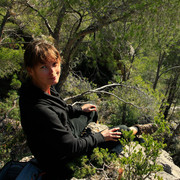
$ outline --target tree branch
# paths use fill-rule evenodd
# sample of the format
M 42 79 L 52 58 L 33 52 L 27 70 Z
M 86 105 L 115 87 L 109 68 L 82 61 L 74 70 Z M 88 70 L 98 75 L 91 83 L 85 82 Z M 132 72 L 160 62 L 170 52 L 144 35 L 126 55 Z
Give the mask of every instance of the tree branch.
M 159 76 L 159 79 L 163 74 L 167 73 L 167 72 L 177 68 L 180 68 L 180 66 L 175 66 L 173 67 L 172 67 L 162 72 Z
M 75 22 L 72 28 L 70 34 L 70 38 L 72 35 L 74 31 L 74 35 L 76 33 L 77 33 L 78 30 L 82 22 L 83 17 L 80 12 L 76 11 L 69 3 L 69 7 L 73 10 L 72 11 L 79 15 L 80 18 Z M 77 25 L 75 28 L 76 23 Z M 74 30 L 74 29 L 75 29 L 76 30 Z
M 64 101 L 67 101 L 71 99 L 75 99 L 83 96 L 86 95 L 93 93 L 100 94 L 98 93 L 106 94 L 116 97 L 117 99 L 125 103 L 126 104 L 132 105 L 133 106 L 137 108 L 138 109 L 144 109 L 144 108 L 137 106 L 130 102 L 128 102 L 123 99 L 119 97 L 113 93 L 108 92 L 103 90 L 103 89 L 113 87 L 119 86 L 123 86 L 128 88 L 132 88 L 146 95 L 147 97 L 147 94 L 146 94 L 137 88 L 136 87 L 128 86 L 116 83 L 112 84 L 110 84 L 103 86 L 99 88 L 97 88 L 93 90 L 89 90 L 77 95 L 70 97 L 65 98 Z
M 4 119 L 8 118 L 10 112 L 15 108 L 16 108 L 17 101 L 19 98 L 18 96 L 13 102 L 13 107 L 12 107 L 5 113 L 3 118 L 1 119 L 0 120 L 0 124 Z
M 56 24 L 53 35 L 54 39 L 56 39 L 56 42 L 59 42 L 59 33 L 62 25 L 63 19 L 65 15 L 66 9 L 66 7 L 65 2 L 61 10 L 59 11 Z
M 87 35 L 93 33 L 97 31 L 103 27 L 119 21 L 123 20 L 123 19 L 128 17 L 130 14 L 134 13 L 134 10 L 130 10 L 132 11 L 129 11 L 129 13 L 125 13 L 123 16 L 113 19 L 111 19 L 108 15 L 108 18 L 106 14 L 104 17 L 100 18 L 104 20 L 102 21 L 94 22 L 94 23 L 90 25 L 85 29 L 76 34 L 74 34 L 74 37 L 69 39 L 64 51 L 64 54 L 67 54 L 73 45 L 78 39 L 82 37 L 83 38 Z M 108 14 L 112 15 L 113 10 Z
M 64 100 L 67 101 L 71 99 L 76 99 L 74 98 L 82 97 L 84 95 L 92 93 L 96 93 L 104 89 L 108 88 L 117 87 L 115 86 L 120 86 L 132 89 L 134 89 L 147 96 L 148 96 L 148 95 L 136 87 L 132 86 L 129 86 L 117 83 L 113 83 L 113 84 L 104 85 L 104 86 L 97 88 L 94 90 L 89 90 L 77 95 L 70 97 L 65 98 Z
M 44 20 L 46 26 L 50 34 L 53 36 L 53 32 L 51 27 L 47 19 L 34 7 L 32 6 L 34 5 L 30 5 L 29 2 L 26 2 L 27 7 L 31 8 L 33 10 L 38 13 L 40 17 Z
M 0 41 L 1 41 L 4 27 L 6 23 L 10 16 L 10 14 L 11 14 L 9 9 L 8 9 L 5 16 L 4 17 L 1 24 L 0 29 Z
M 127 102 L 121 98 L 114 94 L 106 91 L 96 91 L 98 92 L 94 91 L 97 93 L 101 93 L 111 95 L 115 97 L 119 100 L 125 103 L 126 104 L 132 105 L 133 106 L 137 108 L 138 109 L 144 109 L 141 107 L 137 106 L 130 102 Z
M 180 124 L 179 122 L 175 130 L 173 130 L 173 132 L 169 139 L 168 140 L 166 144 L 167 144 L 166 149 L 169 149 L 167 148 L 171 145 L 170 144 L 176 135 L 180 130 Z

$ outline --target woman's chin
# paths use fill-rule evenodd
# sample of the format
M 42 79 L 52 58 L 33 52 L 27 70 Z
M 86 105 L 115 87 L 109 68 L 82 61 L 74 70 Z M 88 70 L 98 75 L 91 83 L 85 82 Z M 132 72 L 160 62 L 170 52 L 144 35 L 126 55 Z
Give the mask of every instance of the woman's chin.
M 57 81 L 58 80 L 54 81 L 53 80 L 52 85 L 55 85 L 59 82 Z

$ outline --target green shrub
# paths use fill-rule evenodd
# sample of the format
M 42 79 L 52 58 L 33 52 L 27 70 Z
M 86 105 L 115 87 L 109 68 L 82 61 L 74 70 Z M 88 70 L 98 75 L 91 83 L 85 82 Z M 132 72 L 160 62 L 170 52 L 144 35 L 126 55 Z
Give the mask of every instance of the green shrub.
M 21 83 L 18 79 L 18 78 L 17 74 L 14 74 L 10 85 L 11 85 L 12 88 L 16 90 L 20 88 L 21 87 Z
M 19 100 L 17 92 L 15 90 L 11 90 L 8 94 L 8 97 L 3 100 L 5 101 L 0 102 L 0 107 L 1 119 L 3 126 L 0 130 L 0 166 L 3 166 L 3 164 L 11 159 L 17 160 L 25 155 L 23 153 L 25 149 L 21 147 L 23 146 L 27 146 L 25 144 L 25 138 L 23 133 L 22 130 L 19 125 L 20 123 L 20 115 L 18 101 Z
M 89 160 L 87 157 L 88 156 L 83 156 L 79 158 L 78 158 L 68 165 L 69 167 L 73 172 L 73 177 L 80 178 L 82 178 L 93 175 L 93 173 L 94 175 L 96 171 L 94 167 L 90 165 Z
M 19 108 L 18 103 L 19 98 L 17 92 L 15 90 L 11 90 L 10 92 L 9 90 L 8 97 L 4 99 L 4 100 L 0 102 L 0 113 L 2 117 L 9 116 L 7 117 L 15 120 L 20 120 Z
M 19 72 L 21 68 L 21 65 L 23 61 L 23 50 L 21 46 L 17 44 L 15 46 L 19 47 L 16 49 L 12 49 L 8 48 L 0 47 L 0 60 L 1 58 L 0 65 L 0 78 L 8 77 L 14 74 L 14 72 Z
M 69 165 L 70 168 L 73 172 L 73 177 L 80 178 L 86 178 L 95 174 L 100 173 L 105 173 L 106 170 L 111 167 L 112 168 L 111 166 L 113 163 L 116 164 L 117 156 L 114 154 L 109 152 L 108 149 L 98 148 L 98 147 L 94 149 L 92 154 L 88 157 L 86 156 L 82 156 L 71 163 Z M 108 174 L 105 175 L 108 176 Z
M 163 168 L 159 165 L 156 162 L 157 157 L 161 154 L 161 150 L 165 145 L 161 142 L 155 141 L 151 135 L 143 135 L 144 143 L 141 144 L 142 147 L 137 148 L 138 144 L 138 142 L 132 142 L 134 135 L 132 135 L 132 132 L 123 132 L 124 138 L 125 139 L 120 139 L 120 141 L 124 148 L 123 149 L 125 156 L 120 157 L 120 162 L 121 166 L 125 169 L 124 171 L 123 178 L 127 180 L 138 180 L 145 179 L 148 177 L 153 176 L 155 177 L 157 172 L 163 170 Z

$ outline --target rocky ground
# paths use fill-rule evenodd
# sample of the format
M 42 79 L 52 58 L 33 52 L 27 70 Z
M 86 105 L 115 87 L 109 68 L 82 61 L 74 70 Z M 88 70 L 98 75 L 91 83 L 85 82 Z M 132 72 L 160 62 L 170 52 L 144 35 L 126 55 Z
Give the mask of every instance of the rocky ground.
M 162 177 L 163 179 L 164 180 L 180 180 L 180 167 L 174 164 L 173 160 L 169 153 L 164 150 L 161 150 L 161 152 L 160 156 L 156 159 L 157 164 L 162 165 L 163 169 L 164 170 L 159 172 L 155 175 Z M 92 123 L 87 127 L 94 133 L 94 132 L 98 132 L 106 128 L 106 127 L 107 126 L 98 124 Z M 117 146 L 114 150 L 116 152 L 120 155 L 120 158 L 123 154 L 123 150 L 121 146 Z M 138 151 L 141 148 L 143 148 L 139 143 L 134 150 Z M 153 177 L 151 176 L 147 178 L 145 179 L 147 180 L 153 180 Z M 94 178 L 90 179 L 93 180 Z M 97 179 L 97 174 L 96 177 Z M 98 178 L 101 179 L 103 178 Z
M 180 180 L 180 167 L 174 164 L 173 160 L 169 153 L 164 150 L 163 149 L 160 155 L 157 159 L 157 163 L 163 166 L 163 171 L 158 172 L 157 175 L 163 178 L 163 180 Z M 9 122 L 11 122 L 13 124 L 12 129 L 13 127 L 13 131 L 21 129 L 20 125 L 13 122 L 7 120 L 0 124 L 1 128 L 1 132 L 2 133 L 4 133 L 4 131 L 2 131 L 2 129 L 5 129 L 5 125 L 9 124 Z M 88 128 L 90 128 L 95 132 L 101 131 L 103 129 L 108 128 L 104 125 L 97 124 L 93 124 L 93 125 Z M 96 174 L 90 178 L 88 179 L 93 180 L 101 179 L 106 179 L 106 178 L 102 173 L 100 174 Z M 111 173 L 117 178 L 119 169 L 113 168 L 112 169 L 112 172 L 107 172 L 107 173 Z M 120 147 L 118 147 L 114 150 L 120 155 L 120 158 L 123 153 L 122 148 Z M 29 157 L 25 157 L 19 161 L 28 161 L 33 157 L 31 156 L 27 156 Z M 152 176 L 151 176 L 145 179 L 149 180 L 153 180 Z M 137 149 L 138 151 L 138 148 L 142 148 L 142 147 L 139 143 L 137 147 Z M 22 147 L 18 147 L 19 151 L 21 148 Z M 72 178 L 72 180 L 74 180 L 77 178 Z M 23 144 L 23 148 L 25 145 L 26 144 Z M 104 173 L 105 175 L 106 173 L 106 172 Z M 107 170 L 110 171 L 111 171 L 111 170 Z M 113 178 L 113 175 L 112 176 Z

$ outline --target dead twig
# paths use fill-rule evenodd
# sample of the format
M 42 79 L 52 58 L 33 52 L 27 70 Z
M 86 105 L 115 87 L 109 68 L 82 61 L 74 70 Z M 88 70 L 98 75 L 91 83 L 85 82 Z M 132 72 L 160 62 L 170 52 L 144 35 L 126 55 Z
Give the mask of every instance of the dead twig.
M 0 123 L 5 119 L 9 117 L 9 114 L 15 107 L 16 109 L 17 101 L 19 98 L 18 96 L 13 102 L 13 107 L 12 107 L 5 113 L 3 118 L 1 120 L 0 118 Z
M 119 100 L 125 103 L 133 106 L 139 109 L 145 109 L 143 108 L 138 106 L 130 102 L 128 102 L 123 99 L 119 97 L 113 93 L 106 91 L 103 89 L 110 88 L 118 86 L 122 86 L 127 88 L 131 88 L 136 90 L 142 93 L 147 96 L 147 94 L 146 94 L 138 88 L 136 87 L 124 85 L 123 84 L 113 83 L 114 84 L 109 84 L 93 90 L 89 90 L 77 95 L 70 97 L 65 98 L 64 101 L 66 101 L 78 98 L 83 96 L 86 95 L 93 93 L 99 94 L 99 93 L 103 94 L 107 94 L 115 97 Z

